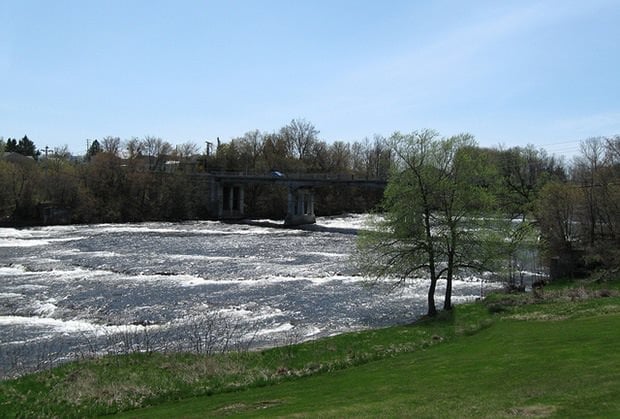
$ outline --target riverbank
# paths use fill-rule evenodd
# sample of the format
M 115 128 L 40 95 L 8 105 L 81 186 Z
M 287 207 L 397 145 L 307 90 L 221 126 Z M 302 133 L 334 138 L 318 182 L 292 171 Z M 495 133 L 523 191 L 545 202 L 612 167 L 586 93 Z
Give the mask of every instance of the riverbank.
M 494 294 L 479 302 L 457 306 L 453 312 L 410 325 L 353 333 L 261 351 L 211 355 L 140 353 L 119 357 L 110 356 L 68 364 L 47 372 L 27 376 L 0 384 L 0 403 L 5 416 L 94 416 L 125 411 L 130 417 L 255 415 L 264 416 L 299 414 L 313 416 L 487 416 L 526 415 L 551 416 L 612 416 L 620 411 L 620 402 L 616 397 L 620 382 L 620 366 L 616 363 L 620 339 L 616 332 L 620 326 L 620 299 L 617 285 L 580 285 L 546 289 L 542 295 L 522 294 L 514 295 Z

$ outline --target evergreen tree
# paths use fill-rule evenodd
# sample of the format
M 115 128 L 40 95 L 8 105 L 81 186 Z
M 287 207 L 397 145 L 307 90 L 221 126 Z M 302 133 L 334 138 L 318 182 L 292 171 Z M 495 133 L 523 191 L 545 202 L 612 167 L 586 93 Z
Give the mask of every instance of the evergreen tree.
M 16 152 L 25 156 L 29 156 L 37 159 L 39 154 L 33 141 L 32 141 L 25 135 L 19 142 L 16 147 Z
M 18 151 L 17 145 L 17 141 L 18 140 L 9 138 L 6 143 L 5 150 L 5 152 L 13 152 L 17 153 Z
M 86 158 L 89 162 L 94 156 L 102 151 L 102 148 L 98 140 L 95 139 L 90 146 L 87 152 L 86 157 Z

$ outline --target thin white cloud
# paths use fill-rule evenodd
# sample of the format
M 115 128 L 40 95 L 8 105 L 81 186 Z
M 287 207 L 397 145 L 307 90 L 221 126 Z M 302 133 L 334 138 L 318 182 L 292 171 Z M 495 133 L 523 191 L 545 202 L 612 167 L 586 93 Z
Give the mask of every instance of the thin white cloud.
M 432 90 L 434 95 L 441 95 L 441 91 L 450 91 L 453 86 L 468 82 L 469 77 L 490 72 L 489 66 L 490 62 L 489 52 L 499 52 L 503 54 L 510 54 L 510 38 L 542 28 L 563 23 L 596 11 L 610 3 L 607 1 L 573 2 L 518 3 L 514 8 L 508 9 L 502 8 L 501 12 L 486 15 L 478 21 L 467 23 L 450 31 L 437 30 L 440 36 L 429 44 L 418 45 L 407 42 L 400 45 L 399 52 L 346 74 L 342 82 L 364 87 L 385 100 L 391 101 L 400 95 L 394 93 L 405 91 L 416 92 Z
M 328 118 L 346 120 L 359 125 L 391 125 L 391 129 L 407 129 L 431 124 L 449 125 L 450 120 L 464 125 L 461 129 L 480 128 L 489 125 L 500 131 L 499 122 L 508 131 L 520 125 L 531 126 L 533 137 L 539 129 L 554 138 L 575 138 L 547 127 L 536 128 L 532 125 L 547 125 L 540 115 L 530 115 L 525 107 L 518 108 L 511 114 L 509 108 L 528 99 L 550 74 L 532 74 L 523 60 L 535 60 L 537 55 L 545 55 L 536 42 L 548 29 L 558 28 L 568 30 L 579 27 L 580 19 L 588 19 L 608 7 L 614 7 L 613 2 L 592 0 L 588 2 L 529 2 L 499 3 L 494 11 L 485 10 L 475 14 L 478 20 L 469 20 L 446 30 L 437 30 L 437 35 L 424 44 L 419 43 L 420 36 L 411 36 L 415 41 L 405 40 L 399 45 L 392 45 L 382 57 L 372 56 L 373 60 L 354 69 L 344 69 L 337 80 L 316 92 L 313 102 L 314 108 L 325 107 L 330 110 Z M 467 114 L 472 106 L 480 106 L 475 115 Z M 449 113 L 461 109 L 468 115 Z M 306 110 L 311 103 L 305 102 Z M 513 72 L 505 75 L 506 70 Z M 495 106 L 499 112 L 496 116 Z

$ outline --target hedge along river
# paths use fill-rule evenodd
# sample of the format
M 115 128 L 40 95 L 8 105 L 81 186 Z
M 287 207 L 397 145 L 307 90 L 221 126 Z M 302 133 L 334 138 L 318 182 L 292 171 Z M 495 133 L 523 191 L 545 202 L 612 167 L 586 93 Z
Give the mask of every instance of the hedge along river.
M 187 222 L 58 226 L 22 229 L 0 228 L 0 376 L 5 377 L 43 368 L 84 356 L 150 350 L 168 350 L 206 353 L 225 350 L 280 345 L 350 331 L 411 322 L 426 312 L 427 280 L 413 280 L 407 287 L 393 290 L 388 282 L 371 286 L 358 274 L 350 258 L 355 249 L 356 231 L 364 225 L 365 215 L 318 218 L 316 226 L 304 230 L 204 221 Z M 455 283 L 455 303 L 476 299 L 485 288 L 493 286 L 472 278 Z M 443 296 L 441 287 L 437 293 L 438 303 Z

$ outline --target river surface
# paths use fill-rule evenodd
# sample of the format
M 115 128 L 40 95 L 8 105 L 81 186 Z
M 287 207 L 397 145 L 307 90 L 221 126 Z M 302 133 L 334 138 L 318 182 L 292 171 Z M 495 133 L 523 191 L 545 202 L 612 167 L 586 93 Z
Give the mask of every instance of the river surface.
M 318 231 L 211 222 L 116 224 L 61 226 L 22 229 L 0 228 L 0 378 L 51 366 L 72 359 L 100 354 L 150 350 L 181 350 L 205 353 L 223 350 L 279 345 L 350 331 L 411 322 L 426 312 L 426 280 L 412 280 L 407 287 L 391 291 L 389 282 L 371 286 L 357 272 L 351 260 L 355 247 L 356 230 L 364 224 L 364 215 L 317 219 Z M 491 286 L 473 278 L 455 283 L 454 299 L 456 303 L 474 299 Z M 439 304 L 443 293 L 440 287 L 437 294 Z

